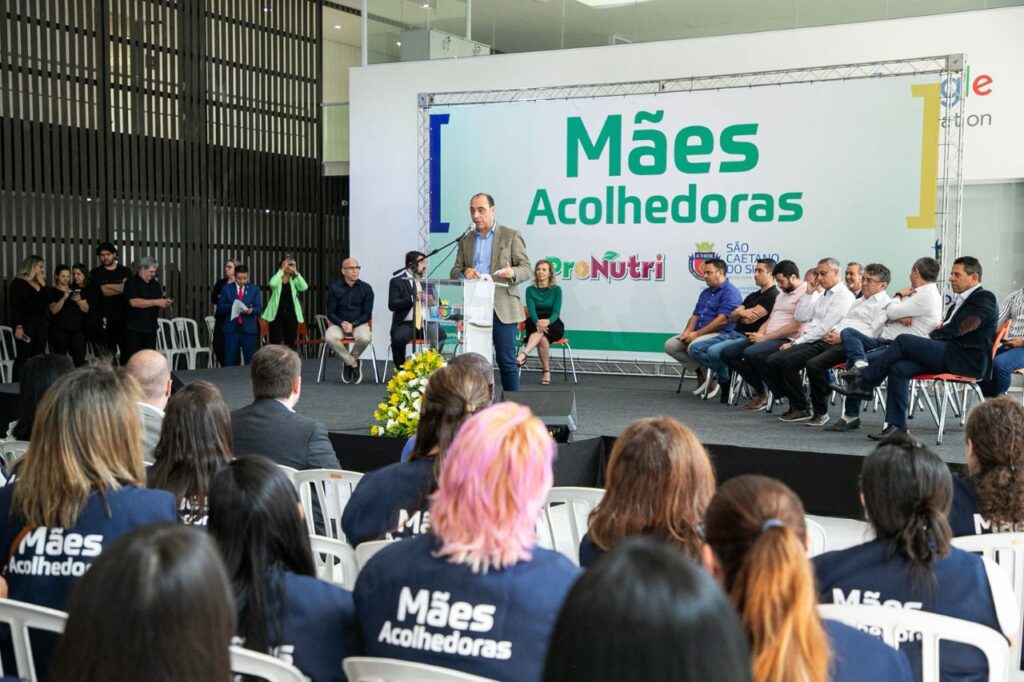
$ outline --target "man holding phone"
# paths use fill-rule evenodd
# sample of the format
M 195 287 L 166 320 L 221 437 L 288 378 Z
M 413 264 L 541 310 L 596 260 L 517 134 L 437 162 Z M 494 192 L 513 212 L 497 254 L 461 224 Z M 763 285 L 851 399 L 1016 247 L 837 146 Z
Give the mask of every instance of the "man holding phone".
M 1024 368 L 1024 287 L 1008 295 L 1000 307 L 997 329 L 1009 320 L 1010 324 L 993 361 L 992 376 L 979 383 L 984 396 L 991 397 L 1005 394 L 1009 389 L 1013 373 Z
M 162 285 L 156 278 L 159 264 L 156 259 L 149 257 L 141 257 L 138 262 L 135 274 L 128 278 L 124 285 L 124 294 L 128 304 L 128 311 L 125 317 L 125 353 L 121 360 L 124 364 L 136 352 L 143 349 L 155 349 L 160 311 L 169 307 L 174 301 L 165 296 Z

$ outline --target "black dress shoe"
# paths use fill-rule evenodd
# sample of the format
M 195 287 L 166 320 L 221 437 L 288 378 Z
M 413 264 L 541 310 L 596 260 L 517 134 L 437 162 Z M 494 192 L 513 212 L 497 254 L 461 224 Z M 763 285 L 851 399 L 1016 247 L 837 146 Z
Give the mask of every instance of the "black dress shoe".
M 837 373 L 838 378 L 848 383 L 854 383 L 860 380 L 862 373 L 861 368 L 855 366 L 846 370 L 841 371 Z
M 852 381 L 844 385 L 838 385 L 833 386 L 833 390 L 842 395 L 850 397 L 857 398 L 864 400 L 873 400 L 873 395 L 871 389 L 863 387 L 860 381 Z
M 868 434 L 868 438 L 875 441 L 880 441 L 884 440 L 891 435 L 898 432 L 898 430 L 895 426 L 890 424 L 877 433 Z

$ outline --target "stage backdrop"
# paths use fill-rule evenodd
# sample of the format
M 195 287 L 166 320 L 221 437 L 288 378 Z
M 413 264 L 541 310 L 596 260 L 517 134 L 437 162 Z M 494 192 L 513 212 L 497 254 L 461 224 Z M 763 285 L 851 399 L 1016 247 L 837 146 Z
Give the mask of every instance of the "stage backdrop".
M 663 340 L 682 329 L 704 284 L 700 274 L 702 261 L 717 256 L 727 261 L 730 279 L 745 293 L 754 289 L 752 274 L 757 256 L 794 260 L 803 271 L 829 255 L 842 261 L 881 262 L 893 269 L 894 288 L 905 286 L 912 261 L 923 255 L 935 255 L 940 83 L 935 76 L 895 77 L 694 92 L 442 106 L 429 109 L 432 149 L 430 246 L 437 247 L 467 230 L 469 197 L 479 190 L 495 195 L 497 222 L 522 230 L 532 262 L 545 258 L 553 263 L 563 294 L 562 314 L 574 349 L 592 357 L 661 357 Z M 454 258 L 436 256 L 430 266 L 437 276 L 445 276 Z

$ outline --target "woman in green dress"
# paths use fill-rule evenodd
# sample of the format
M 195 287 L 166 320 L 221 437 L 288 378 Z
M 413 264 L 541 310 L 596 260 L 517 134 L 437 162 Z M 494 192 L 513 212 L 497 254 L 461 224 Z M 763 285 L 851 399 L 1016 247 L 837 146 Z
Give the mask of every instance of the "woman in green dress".
M 550 384 L 550 343 L 563 339 L 564 333 L 564 325 L 560 315 L 562 296 L 561 289 L 557 286 L 550 262 L 546 260 L 539 260 L 535 267 L 534 284 L 526 289 L 526 300 L 528 316 L 525 322 L 527 340 L 517 359 L 517 363 L 522 366 L 530 352 L 536 347 L 541 362 L 543 372 L 540 384 L 545 385 Z

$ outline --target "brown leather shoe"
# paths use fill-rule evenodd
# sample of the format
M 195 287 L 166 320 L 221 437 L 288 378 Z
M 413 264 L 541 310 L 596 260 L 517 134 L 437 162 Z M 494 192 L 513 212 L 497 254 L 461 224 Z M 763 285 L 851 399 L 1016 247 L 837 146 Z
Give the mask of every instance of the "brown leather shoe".
M 768 404 L 768 398 L 767 394 L 760 394 L 751 401 L 744 405 L 742 409 L 746 411 L 760 411 L 766 409 Z

